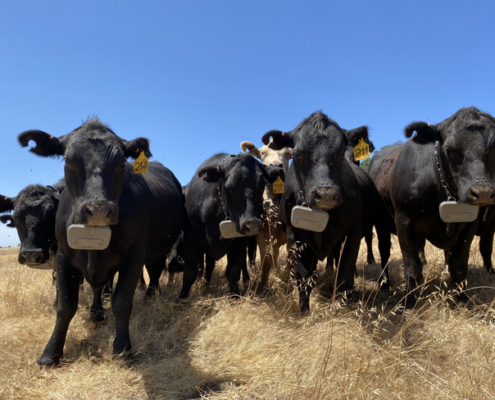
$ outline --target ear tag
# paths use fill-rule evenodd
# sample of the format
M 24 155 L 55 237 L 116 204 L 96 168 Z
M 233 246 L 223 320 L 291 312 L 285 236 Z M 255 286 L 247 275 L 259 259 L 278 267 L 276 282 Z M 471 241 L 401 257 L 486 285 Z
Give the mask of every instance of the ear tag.
M 134 163 L 134 174 L 139 174 L 148 172 L 148 158 L 145 156 L 144 151 L 141 151 L 139 156 L 137 158 Z
M 273 193 L 276 194 L 283 194 L 284 192 L 284 183 L 281 179 L 279 175 L 276 180 L 273 184 Z
M 354 160 L 357 161 L 363 160 L 369 158 L 370 154 L 369 149 L 369 144 L 365 142 L 364 141 L 362 137 L 354 148 Z

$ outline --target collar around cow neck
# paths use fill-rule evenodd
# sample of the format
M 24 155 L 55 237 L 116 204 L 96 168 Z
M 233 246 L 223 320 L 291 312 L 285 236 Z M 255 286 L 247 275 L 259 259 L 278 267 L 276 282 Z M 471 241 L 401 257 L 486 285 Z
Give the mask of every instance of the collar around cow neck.
M 449 201 L 456 201 L 455 197 L 450 193 L 443 171 L 443 168 L 441 163 L 440 154 L 440 145 L 438 139 L 436 142 L 435 140 L 434 155 L 435 155 L 436 163 L 440 178 L 442 186 L 444 187 L 448 200 Z
M 226 202 L 226 198 L 224 204 L 224 182 L 223 178 L 220 178 L 219 183 L 217 187 L 217 191 L 220 202 L 220 204 L 225 216 L 225 220 L 230 220 L 232 219 L 228 216 L 227 209 L 225 204 Z M 229 155 L 221 160 L 217 166 L 217 170 L 219 170 L 220 164 L 221 164 L 226 160 L 236 156 L 234 155 Z

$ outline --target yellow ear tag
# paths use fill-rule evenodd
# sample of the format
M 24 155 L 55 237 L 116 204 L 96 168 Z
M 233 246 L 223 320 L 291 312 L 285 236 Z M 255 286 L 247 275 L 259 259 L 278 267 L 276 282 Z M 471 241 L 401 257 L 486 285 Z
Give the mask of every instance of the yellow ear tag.
M 139 156 L 137 158 L 134 163 L 134 174 L 139 174 L 148 172 L 148 158 L 145 156 L 144 151 L 141 151 Z
M 358 143 L 354 148 L 354 160 L 357 161 L 363 160 L 369 158 L 370 154 L 369 149 L 369 144 L 368 144 L 361 138 Z
M 276 180 L 273 184 L 273 193 L 276 194 L 283 194 L 284 192 L 284 183 L 281 179 L 279 175 Z

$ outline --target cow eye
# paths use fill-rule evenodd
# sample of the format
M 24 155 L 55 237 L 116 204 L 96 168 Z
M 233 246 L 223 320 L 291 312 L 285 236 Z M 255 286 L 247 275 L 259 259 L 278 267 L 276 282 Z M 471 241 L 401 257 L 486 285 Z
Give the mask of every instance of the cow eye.
M 233 188 L 231 186 L 227 185 L 225 185 L 225 191 L 226 189 L 227 193 L 232 194 L 233 192 Z
M 298 162 L 302 162 L 303 160 L 303 156 L 301 154 L 297 153 L 293 153 L 293 158 Z
M 459 154 L 457 152 L 450 148 L 446 148 L 446 152 L 447 156 L 451 158 L 455 158 L 459 156 Z

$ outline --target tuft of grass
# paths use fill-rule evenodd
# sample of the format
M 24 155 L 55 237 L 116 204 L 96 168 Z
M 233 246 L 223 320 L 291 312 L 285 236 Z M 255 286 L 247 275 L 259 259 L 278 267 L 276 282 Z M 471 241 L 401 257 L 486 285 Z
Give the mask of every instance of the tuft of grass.
M 87 284 L 80 294 L 80 307 L 70 326 L 62 365 L 53 369 L 41 369 L 36 364 L 54 328 L 55 312 L 51 309 L 55 294 L 49 271 L 32 270 L 17 264 L 17 249 L 0 249 L 0 398 L 99 399 L 116 398 L 129 399 L 366 399 L 370 398 L 411 399 L 495 399 L 495 312 L 495 278 L 487 275 L 483 268 L 477 241 L 473 244 L 466 290 L 472 301 L 466 306 L 459 306 L 453 300 L 444 268 L 443 252 L 428 245 L 426 251 L 425 284 L 420 290 L 421 298 L 414 311 L 402 313 L 398 304 L 405 294 L 402 263 L 398 242 L 394 240 L 390 266 L 392 289 L 389 293 L 381 293 L 376 282 L 381 272 L 379 264 L 367 265 L 364 241 L 359 256 L 354 301 L 345 304 L 333 295 L 334 271 L 325 271 L 325 263 L 321 262 L 311 299 L 311 313 L 305 318 L 299 314 L 298 295 L 290 278 L 286 252 L 282 252 L 279 271 L 272 271 L 267 289 L 258 288 L 259 261 L 252 272 L 252 283 L 243 285 L 244 296 L 234 302 L 227 296 L 228 284 L 224 276 L 225 260 L 218 261 L 210 287 L 199 281 L 193 287 L 190 298 L 184 305 L 174 303 L 182 282 L 178 278 L 171 288 L 166 286 L 166 276 L 161 277 L 164 295 L 144 304 L 144 292 L 136 291 L 131 322 L 131 335 L 136 362 L 129 367 L 111 359 L 115 322 L 107 303 L 107 319 L 97 327 L 88 322 L 92 293 Z

